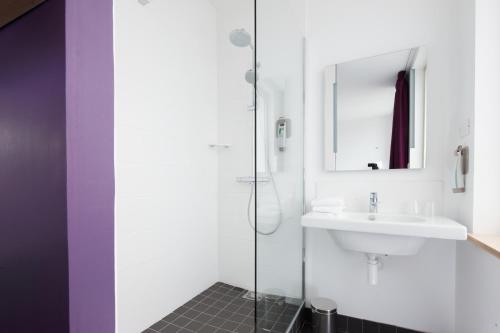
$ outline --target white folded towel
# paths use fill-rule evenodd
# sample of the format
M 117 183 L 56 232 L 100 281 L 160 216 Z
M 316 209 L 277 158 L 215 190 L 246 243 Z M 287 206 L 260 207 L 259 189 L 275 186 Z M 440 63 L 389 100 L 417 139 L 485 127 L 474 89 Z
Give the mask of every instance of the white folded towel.
M 311 207 L 313 212 L 326 213 L 337 215 L 338 215 L 342 213 L 344 209 L 345 208 L 340 206 L 336 207 L 328 207 L 320 206 Z
M 344 199 L 340 197 L 326 197 L 324 198 L 316 199 L 311 201 L 311 206 L 314 207 L 344 207 L 345 205 Z

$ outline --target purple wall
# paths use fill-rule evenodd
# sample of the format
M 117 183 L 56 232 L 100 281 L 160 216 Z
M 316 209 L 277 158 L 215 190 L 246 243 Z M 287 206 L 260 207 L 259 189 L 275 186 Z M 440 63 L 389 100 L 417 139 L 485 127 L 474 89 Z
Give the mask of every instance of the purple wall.
M 64 0 L 51 0 L 0 30 L 0 224 L 0 333 L 46 332 L 57 333 L 68 333 L 68 285 L 66 205 L 65 97 L 65 23 Z
M 67 46 L 66 50 L 67 72 L 67 163 L 69 266 L 70 306 L 70 321 L 71 333 L 114 333 L 114 149 L 114 125 L 113 44 L 113 0 L 66 0 L 66 26 Z

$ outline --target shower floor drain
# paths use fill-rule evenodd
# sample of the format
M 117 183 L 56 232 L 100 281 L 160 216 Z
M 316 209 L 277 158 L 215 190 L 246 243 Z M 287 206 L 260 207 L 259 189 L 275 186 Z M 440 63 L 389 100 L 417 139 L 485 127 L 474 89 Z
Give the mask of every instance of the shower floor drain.
M 242 295 L 242 298 L 249 300 L 255 301 L 253 300 L 261 301 L 263 297 L 262 295 L 253 291 L 248 291 Z

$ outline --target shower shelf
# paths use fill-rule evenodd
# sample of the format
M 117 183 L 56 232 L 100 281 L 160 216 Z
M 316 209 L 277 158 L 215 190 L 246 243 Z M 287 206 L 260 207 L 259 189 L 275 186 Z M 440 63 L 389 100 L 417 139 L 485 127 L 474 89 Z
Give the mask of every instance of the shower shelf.
M 231 145 L 229 144 L 223 144 L 214 143 L 207 145 L 211 148 L 223 148 L 227 149 L 231 147 Z
M 244 176 L 242 177 L 236 177 L 236 182 L 241 183 L 255 183 L 255 177 L 253 176 Z M 271 180 L 270 179 L 269 177 L 262 176 L 258 176 L 256 180 L 258 184 L 259 183 L 267 183 Z

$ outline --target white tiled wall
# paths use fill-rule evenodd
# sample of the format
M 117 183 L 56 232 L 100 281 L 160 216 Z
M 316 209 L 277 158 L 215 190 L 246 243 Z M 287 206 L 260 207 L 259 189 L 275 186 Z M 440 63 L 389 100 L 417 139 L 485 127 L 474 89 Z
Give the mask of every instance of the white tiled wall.
M 217 231 L 218 153 L 208 147 L 209 143 L 217 142 L 217 79 L 216 12 L 209 0 L 154 1 L 143 7 L 136 1 L 115 1 L 115 132 L 116 204 L 115 208 L 117 333 L 140 332 L 213 283 L 218 279 Z
M 456 319 L 456 333 L 480 332 L 483 333 L 500 333 L 500 286 L 498 282 L 500 277 L 500 266 L 498 258 L 486 252 L 470 242 L 462 242 L 457 247 L 457 268 L 456 272 L 457 276 Z
M 498 99 L 498 95 L 490 94 L 488 89 L 495 89 L 495 82 L 498 83 L 498 75 L 492 75 L 498 67 L 498 62 L 491 65 L 484 57 L 494 57 L 498 52 L 498 36 L 500 30 L 491 27 L 498 24 L 499 7 L 498 2 L 489 0 L 458 0 L 459 11 L 457 16 L 459 36 L 457 48 L 457 108 L 451 120 L 452 125 L 448 140 L 450 148 L 459 144 L 469 145 L 471 153 L 471 168 L 467 181 L 467 192 L 461 195 L 448 194 L 444 197 L 448 214 L 469 227 L 469 231 L 480 232 L 493 232 L 500 225 L 498 219 L 493 216 L 498 213 L 498 209 L 491 209 L 492 203 L 496 207 L 497 192 L 494 185 L 497 175 L 487 170 L 495 165 L 496 156 L 491 154 L 491 147 L 499 142 L 495 138 L 499 131 L 491 131 L 488 127 L 497 123 L 494 119 L 498 113 L 489 113 Z M 498 259 L 476 246 L 467 242 L 462 242 L 457 245 L 456 296 L 456 311 L 455 332 L 460 333 L 476 332 L 487 333 L 500 333 L 500 263 Z M 464 124 L 466 119 L 470 120 L 471 127 L 469 136 L 461 137 L 457 129 Z M 478 145 L 482 146 L 479 154 L 474 148 Z M 475 68 L 475 62 L 480 62 L 480 66 Z M 481 182 L 479 189 L 475 186 L 477 182 Z M 476 117 L 478 110 L 480 118 L 478 122 Z M 482 90 L 486 81 L 488 88 Z M 475 139 L 480 131 L 479 141 Z M 475 94 L 481 88 L 480 95 Z M 477 168 L 477 163 L 484 164 Z M 487 100 L 487 107 L 483 105 Z M 476 85 L 478 80 L 482 83 Z M 481 176 L 476 178 L 477 173 Z

